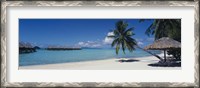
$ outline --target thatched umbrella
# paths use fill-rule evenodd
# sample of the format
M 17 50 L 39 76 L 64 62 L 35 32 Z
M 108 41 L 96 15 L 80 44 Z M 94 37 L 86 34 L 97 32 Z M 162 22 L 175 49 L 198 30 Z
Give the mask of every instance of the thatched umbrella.
M 164 60 L 166 60 L 166 50 L 178 48 L 181 48 L 181 43 L 177 41 L 167 37 L 164 37 L 159 39 L 155 41 L 154 42 L 154 43 L 145 47 L 144 49 L 149 50 L 164 50 Z

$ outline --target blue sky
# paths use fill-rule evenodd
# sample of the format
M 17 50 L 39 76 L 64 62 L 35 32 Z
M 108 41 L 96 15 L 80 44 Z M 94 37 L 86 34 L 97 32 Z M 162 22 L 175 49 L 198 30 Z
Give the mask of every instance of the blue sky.
M 145 35 L 145 31 L 149 25 L 153 22 L 153 20 L 147 21 L 141 23 L 136 19 L 19 19 L 19 41 L 22 42 L 28 42 L 41 47 L 46 47 L 50 45 L 59 45 L 73 47 L 71 46 L 88 47 L 96 47 L 101 48 L 106 47 L 110 47 L 110 42 L 111 44 L 112 40 L 105 37 L 111 32 L 109 31 L 115 29 L 115 23 L 120 20 L 122 20 L 127 21 L 129 25 L 128 28 L 132 27 L 136 28 L 132 31 L 136 34 L 132 37 L 135 38 L 140 46 L 145 46 L 153 42 L 153 36 L 148 37 L 150 36 Z

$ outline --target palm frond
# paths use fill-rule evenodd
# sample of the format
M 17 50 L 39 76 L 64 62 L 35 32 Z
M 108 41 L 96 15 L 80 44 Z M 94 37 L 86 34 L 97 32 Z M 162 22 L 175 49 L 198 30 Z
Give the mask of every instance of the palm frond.
M 126 44 L 125 46 L 125 40 L 122 40 L 122 50 L 125 55 Z
M 155 30 L 152 30 L 155 25 L 151 24 L 146 30 L 145 33 L 147 36 L 151 36 L 149 35 Z
M 111 38 L 115 38 L 117 36 L 113 35 L 109 35 L 111 36 L 107 36 L 105 37 Z
M 118 56 L 118 54 L 120 47 L 120 42 L 118 42 L 116 46 L 116 53 Z
M 128 23 L 124 21 L 121 20 L 117 22 L 115 26 L 115 30 L 113 30 L 114 34 L 114 36 L 109 36 L 115 39 L 114 40 L 111 45 L 113 48 L 115 45 L 116 49 L 116 54 L 118 54 L 121 47 L 124 54 L 125 54 L 125 50 L 127 49 L 131 52 L 135 49 L 135 45 L 137 45 L 136 41 L 134 40 L 136 39 L 130 38 L 134 35 L 136 34 L 133 33 L 134 27 L 132 27 L 128 29 L 127 30 L 128 24 Z
M 119 38 L 118 38 L 114 40 L 113 41 L 111 45 L 113 48 L 118 42 Z
M 134 27 L 127 29 L 124 33 L 124 35 L 129 36 L 136 35 L 132 32 L 134 29 Z
M 140 23 L 145 21 L 145 19 L 140 19 L 139 21 Z

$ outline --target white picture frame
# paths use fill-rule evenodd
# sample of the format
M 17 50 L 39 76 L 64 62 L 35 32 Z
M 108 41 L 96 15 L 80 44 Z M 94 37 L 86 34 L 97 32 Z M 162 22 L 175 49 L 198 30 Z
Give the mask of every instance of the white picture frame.
M 3 1 L 1 5 L 2 5 L 1 10 L 1 62 L 1 87 L 54 87 L 58 86 L 67 87 L 188 87 L 190 86 L 199 87 L 199 35 L 199 1 L 59 1 L 61 2 L 53 1 Z M 194 63 L 195 61 L 194 68 L 194 78 L 193 82 L 141 82 L 129 82 L 131 81 L 125 82 L 105 82 L 107 81 L 100 82 L 102 81 L 96 82 L 77 82 L 70 81 L 62 82 L 25 82 L 21 81 L 17 82 L 9 82 L 8 79 L 8 74 L 12 74 L 8 72 L 8 68 L 9 66 L 7 64 L 9 60 L 8 57 L 8 51 L 9 44 L 7 43 L 9 40 L 7 34 L 9 18 L 7 18 L 9 14 L 8 8 L 11 7 L 32 7 L 53 7 L 57 6 L 64 7 L 74 7 L 78 6 L 83 7 L 104 7 L 108 6 L 113 7 L 140 7 L 144 6 L 151 7 L 153 6 L 158 7 L 185 7 L 185 8 L 189 7 L 193 7 L 194 11 L 194 40 Z M 80 72 L 82 71 L 77 71 Z

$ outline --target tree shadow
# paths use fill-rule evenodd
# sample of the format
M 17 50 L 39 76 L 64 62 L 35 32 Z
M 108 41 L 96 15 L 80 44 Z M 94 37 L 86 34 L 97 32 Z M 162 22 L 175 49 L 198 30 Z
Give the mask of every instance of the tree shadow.
M 163 62 L 165 63 L 161 62 L 163 63 L 160 62 L 156 63 L 148 64 L 148 66 L 157 67 L 181 67 L 181 62 Z
M 138 62 L 140 60 L 128 59 L 126 60 L 118 60 L 118 62 Z

